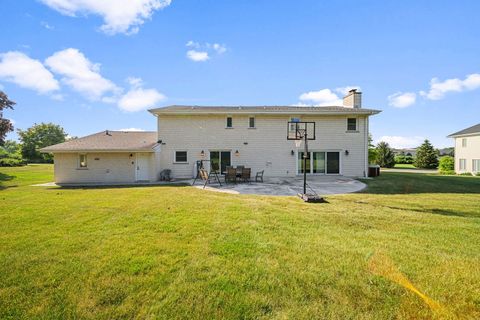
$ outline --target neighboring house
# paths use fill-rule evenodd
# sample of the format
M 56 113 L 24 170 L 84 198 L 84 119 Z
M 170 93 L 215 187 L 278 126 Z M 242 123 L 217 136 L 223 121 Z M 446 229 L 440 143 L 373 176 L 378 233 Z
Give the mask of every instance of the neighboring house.
M 410 156 L 415 157 L 416 155 L 416 148 L 404 148 L 402 149 L 393 149 L 394 154 L 396 155 L 400 155 L 402 154 L 406 156 Z
M 50 152 L 54 154 L 56 183 L 114 182 L 157 181 L 162 170 L 169 169 L 173 178 L 191 178 L 195 176 L 198 161 L 205 160 L 217 164 L 223 173 L 227 166 L 243 165 L 252 169 L 252 174 L 264 170 L 266 177 L 292 177 L 303 173 L 302 163 L 303 145 L 297 149 L 294 141 L 287 140 L 288 122 L 292 119 L 303 121 L 312 121 L 316 123 L 316 140 L 309 141 L 310 158 L 307 164 L 307 173 L 321 175 L 342 175 L 356 177 L 365 176 L 368 171 L 368 117 L 381 111 L 361 108 L 361 93 L 352 89 L 344 99 L 344 106 L 322 107 L 269 106 L 249 107 L 220 107 L 172 106 L 148 110 L 157 117 L 158 132 L 128 132 L 106 131 L 42 149 L 41 152 Z
M 473 126 L 457 132 L 447 136 L 455 139 L 455 173 L 480 173 L 480 123 Z

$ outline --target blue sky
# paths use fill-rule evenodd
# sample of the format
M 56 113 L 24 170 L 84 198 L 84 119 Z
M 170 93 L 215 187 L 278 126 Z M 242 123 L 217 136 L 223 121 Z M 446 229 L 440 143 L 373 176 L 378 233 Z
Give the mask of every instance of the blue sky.
M 156 120 L 145 109 L 175 104 L 216 105 L 323 105 L 336 103 L 345 87 L 361 87 L 364 106 L 384 110 L 371 120 L 371 131 L 376 141 L 386 140 L 396 147 L 414 147 L 427 137 L 438 147 L 453 145 L 446 135 L 480 122 L 480 1 L 395 1 L 365 1 L 177 0 L 139 0 L 134 4 L 128 0 L 41 0 L 33 1 L 3 0 L 0 24 L 0 86 L 17 104 L 15 110 L 6 112 L 6 117 L 14 119 L 16 128 L 24 129 L 38 122 L 53 122 L 62 125 L 70 135 L 81 136 L 107 129 L 135 128 L 155 131 Z M 13 133 L 7 137 L 15 139 L 17 134 Z

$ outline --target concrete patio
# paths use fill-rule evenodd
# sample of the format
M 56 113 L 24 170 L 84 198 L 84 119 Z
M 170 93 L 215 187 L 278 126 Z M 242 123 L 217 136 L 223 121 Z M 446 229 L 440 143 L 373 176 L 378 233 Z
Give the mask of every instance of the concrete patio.
M 303 192 L 303 177 L 297 177 L 271 178 L 265 178 L 263 183 L 259 182 L 228 184 L 224 184 L 224 178 L 220 177 L 223 186 L 220 186 L 216 183 L 209 184 L 203 189 L 204 181 L 198 179 L 194 187 L 202 190 L 209 191 L 236 194 L 250 194 L 265 195 L 288 196 L 296 195 Z M 318 195 L 327 195 L 353 193 L 364 189 L 367 185 L 357 180 L 342 176 L 309 176 L 307 179 L 307 193 L 311 193 L 312 188 Z M 126 183 L 94 183 L 66 184 L 58 185 L 53 182 L 33 185 L 40 187 L 56 187 L 79 188 L 118 187 L 132 187 L 169 185 L 170 186 L 185 186 L 192 185 L 194 179 L 180 179 L 167 182 L 148 182 Z
M 303 192 L 303 177 L 286 177 L 284 178 L 265 178 L 263 183 L 259 182 L 230 184 L 225 184 L 221 178 L 222 186 L 215 184 L 208 184 L 204 190 L 211 191 L 235 194 L 247 194 L 268 195 L 287 196 L 296 195 Z M 357 180 L 351 178 L 340 176 L 309 176 L 307 179 L 307 193 L 311 193 L 312 188 L 319 195 L 345 194 L 359 191 L 365 188 L 365 184 Z M 198 180 L 194 187 L 201 189 L 203 188 L 203 181 Z

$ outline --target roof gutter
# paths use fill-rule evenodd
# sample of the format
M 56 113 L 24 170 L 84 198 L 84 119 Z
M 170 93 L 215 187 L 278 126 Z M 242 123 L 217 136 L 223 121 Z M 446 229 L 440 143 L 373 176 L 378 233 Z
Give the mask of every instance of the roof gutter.
M 152 153 L 156 151 L 152 149 L 129 149 L 123 150 L 113 149 L 90 149 L 68 150 L 63 150 L 43 148 L 39 150 L 42 153 L 120 153 L 139 152 L 143 152 L 147 153 L 150 152 Z
M 212 114 L 217 115 L 240 114 L 251 115 L 251 114 L 274 115 L 293 115 L 291 114 L 300 115 L 346 115 L 350 114 L 361 115 L 374 115 L 382 112 L 378 110 L 372 111 L 366 111 L 360 112 L 352 108 L 352 112 L 337 112 L 333 111 L 329 112 L 322 112 L 288 111 L 273 111 L 269 112 L 261 111 L 254 111 L 242 110 L 240 111 L 236 110 L 216 112 L 214 111 L 203 111 L 197 112 L 193 111 L 176 111 L 172 112 L 164 111 L 166 112 L 150 110 L 148 111 L 156 116 L 161 115 L 208 115 Z

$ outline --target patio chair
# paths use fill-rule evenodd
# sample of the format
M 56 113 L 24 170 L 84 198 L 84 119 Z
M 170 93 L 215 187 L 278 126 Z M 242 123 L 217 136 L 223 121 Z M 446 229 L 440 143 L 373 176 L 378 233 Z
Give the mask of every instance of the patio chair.
M 216 163 L 211 163 L 211 172 L 219 173 L 219 165 Z
M 259 181 L 263 183 L 263 180 L 264 170 L 261 171 L 256 173 L 255 182 L 259 182 Z
M 225 183 L 231 182 L 236 183 L 236 177 L 237 179 L 236 173 L 236 169 L 231 167 L 227 167 L 226 169 L 225 178 Z
M 236 167 L 236 171 L 237 177 L 240 177 L 240 179 L 242 175 L 242 171 L 245 167 L 243 165 L 239 165 Z
M 247 182 L 250 183 L 251 181 L 250 182 L 251 172 L 251 168 L 243 168 L 242 171 L 241 178 L 243 182 Z

